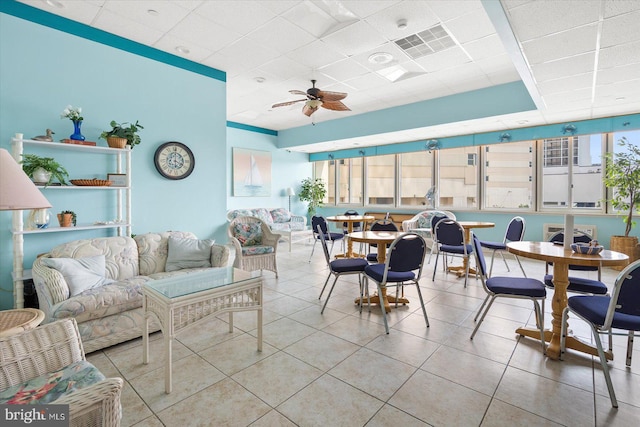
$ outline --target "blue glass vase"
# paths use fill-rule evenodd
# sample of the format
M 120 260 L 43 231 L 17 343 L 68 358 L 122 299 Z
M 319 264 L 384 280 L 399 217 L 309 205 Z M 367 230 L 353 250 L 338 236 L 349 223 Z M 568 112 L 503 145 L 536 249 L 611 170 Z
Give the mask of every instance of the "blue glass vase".
M 81 134 L 81 129 L 82 121 L 80 120 L 74 120 L 76 121 L 72 121 L 74 126 L 74 132 L 71 136 L 70 134 L 70 139 L 84 141 L 85 137 Z

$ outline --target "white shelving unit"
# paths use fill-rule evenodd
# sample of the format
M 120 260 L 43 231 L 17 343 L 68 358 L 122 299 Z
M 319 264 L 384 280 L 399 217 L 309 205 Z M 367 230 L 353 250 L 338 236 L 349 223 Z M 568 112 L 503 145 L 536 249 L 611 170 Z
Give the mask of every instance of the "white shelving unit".
M 12 275 L 13 279 L 14 308 L 24 308 L 24 280 L 31 278 L 31 269 L 24 269 L 24 236 L 45 233 L 73 232 L 84 230 L 116 229 L 118 235 L 131 235 L 131 151 L 129 147 L 121 149 L 54 142 L 46 142 L 16 138 L 12 138 L 12 155 L 18 162 L 22 160 L 22 155 L 26 150 L 30 153 L 37 153 L 37 150 L 42 148 L 75 152 L 89 155 L 96 154 L 105 154 L 112 155 L 115 160 L 115 173 L 126 174 L 126 186 L 122 187 L 102 186 L 76 186 L 72 185 L 52 186 L 38 186 L 43 192 L 54 191 L 73 191 L 77 190 L 106 191 L 112 192 L 117 201 L 116 208 L 117 217 L 113 223 L 93 223 L 79 224 L 73 227 L 49 227 L 42 229 L 25 229 L 22 210 L 14 211 L 12 219 L 13 251 L 14 258 Z M 56 222 L 54 217 L 51 222 Z

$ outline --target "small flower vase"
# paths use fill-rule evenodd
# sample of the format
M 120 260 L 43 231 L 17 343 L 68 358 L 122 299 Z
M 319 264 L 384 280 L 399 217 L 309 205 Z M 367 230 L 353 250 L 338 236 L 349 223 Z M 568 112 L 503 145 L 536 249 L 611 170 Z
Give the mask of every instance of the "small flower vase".
M 81 134 L 81 129 L 82 121 L 80 120 L 73 120 L 74 130 L 74 134 L 70 135 L 70 139 L 75 140 L 84 141 L 85 137 Z

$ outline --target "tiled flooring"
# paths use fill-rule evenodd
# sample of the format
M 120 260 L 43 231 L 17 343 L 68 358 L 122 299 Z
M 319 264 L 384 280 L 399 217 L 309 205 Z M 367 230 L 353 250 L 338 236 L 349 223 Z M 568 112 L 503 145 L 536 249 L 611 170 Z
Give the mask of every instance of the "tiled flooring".
M 625 368 L 626 337 L 616 337 L 612 376 L 620 407 L 612 409 L 598 360 L 571 352 L 563 361 L 548 360 L 542 353 L 539 342 L 513 333 L 518 326 L 535 324 L 531 302 L 504 298 L 496 302 L 473 341 L 469 340 L 474 316 L 485 295 L 480 282 L 470 278 L 467 290 L 462 281 L 439 270 L 432 283 L 433 262 L 426 268 L 421 283 L 431 327 L 426 329 L 414 288 L 406 291 L 411 303 L 393 310 L 389 317 L 391 332 L 386 336 L 379 307 L 359 313 L 354 301 L 358 291 L 355 276 L 340 278 L 323 316 L 318 296 L 328 270 L 318 246 L 310 264 L 311 243 L 295 243 L 292 254 L 284 243 L 278 256 L 280 278 L 276 280 L 271 272 L 265 272 L 265 306 L 264 347 L 261 353 L 256 352 L 255 311 L 235 314 L 235 331 L 229 334 L 225 314 L 180 332 L 173 348 L 173 393 L 165 395 L 161 333 L 152 336 L 150 365 L 142 365 L 141 339 L 90 354 L 87 358 L 107 375 L 124 377 L 122 426 L 417 426 L 422 425 L 445 426 L 631 426 L 640 424 L 640 346 L 636 345 L 631 369 Z M 542 277 L 545 268 L 542 262 L 522 259 L 529 277 Z M 575 335 L 591 340 L 587 325 L 573 318 L 569 323 Z M 515 261 L 508 260 L 513 270 L 509 274 L 501 260 L 497 260 L 493 275 L 519 274 Z M 612 284 L 618 272 L 606 268 L 603 274 L 605 282 Z M 546 305 L 545 324 L 550 325 L 550 297 Z

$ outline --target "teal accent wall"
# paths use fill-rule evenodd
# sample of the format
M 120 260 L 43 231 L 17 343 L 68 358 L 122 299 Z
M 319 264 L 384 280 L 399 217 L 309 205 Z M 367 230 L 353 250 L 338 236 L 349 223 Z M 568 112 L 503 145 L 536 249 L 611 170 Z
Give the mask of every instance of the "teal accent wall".
M 133 234 L 171 230 L 193 231 L 199 238 L 212 238 L 226 243 L 226 202 L 228 159 L 221 153 L 226 153 L 226 84 L 220 80 L 76 36 L 5 14 L 0 13 L 0 147 L 11 150 L 10 138 L 19 131 L 27 138 L 44 134 L 47 127 L 54 131 L 56 140 L 68 137 L 73 131 L 72 122 L 59 116 L 67 104 L 82 107 L 84 119 L 82 131 L 87 139 L 106 147 L 106 141 L 98 139 L 101 131 L 108 128 L 109 121 L 139 121 L 145 128 L 141 133 L 142 143 L 133 150 Z M 180 141 L 189 146 L 196 157 L 195 171 L 186 180 L 171 181 L 161 177 L 155 169 L 153 159 L 156 148 L 166 141 Z M 1 211 L 0 219 L 0 309 L 12 307 L 12 256 L 11 212 Z M 111 202 L 106 199 L 84 199 L 81 191 L 69 197 L 70 192 L 47 191 L 53 205 L 52 212 L 68 209 L 75 210 L 81 223 L 103 218 L 103 210 Z M 29 266 L 37 255 L 62 242 L 97 236 L 95 232 L 66 232 L 25 236 L 25 266 Z M 76 178 L 105 177 L 109 170 L 98 157 L 80 157 L 56 150 L 52 155 Z

